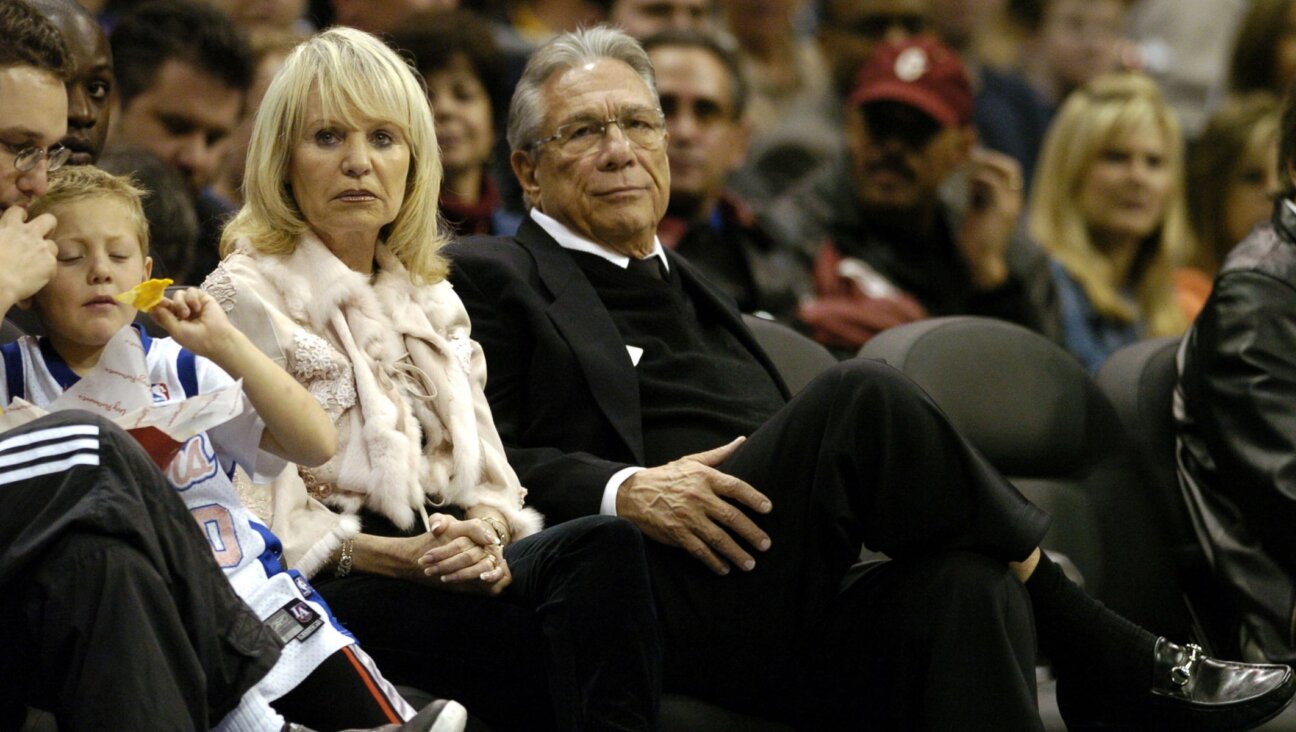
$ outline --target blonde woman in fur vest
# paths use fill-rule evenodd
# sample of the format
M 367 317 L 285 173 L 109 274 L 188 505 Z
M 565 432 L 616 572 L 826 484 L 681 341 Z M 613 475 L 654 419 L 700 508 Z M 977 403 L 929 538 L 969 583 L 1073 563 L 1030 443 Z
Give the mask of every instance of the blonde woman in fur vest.
M 660 655 L 641 538 L 629 524 L 606 516 L 541 530 L 542 517 L 524 504 L 525 492 L 508 463 L 484 396 L 485 364 L 461 302 L 447 282 L 436 216 L 441 169 L 430 104 L 417 74 L 378 39 L 354 29 L 332 29 L 298 45 L 270 85 L 259 110 L 249 145 L 243 207 L 224 232 L 222 265 L 204 283 L 240 329 L 311 391 L 339 427 L 339 451 L 323 467 L 286 470 L 266 488 L 248 488 L 246 497 L 284 541 L 286 562 L 309 577 L 339 617 L 397 682 L 463 701 L 472 714 L 498 729 L 653 729 L 656 724 Z
M 1098 76 L 1067 97 L 1047 134 L 1035 176 L 1029 211 L 1030 234 L 1051 254 L 1064 345 L 1093 372 L 1112 352 L 1142 338 L 1181 334 L 1189 321 L 1176 301 L 1172 275 L 1192 248 L 1184 198 L 1182 139 L 1177 121 L 1152 79 L 1136 72 Z

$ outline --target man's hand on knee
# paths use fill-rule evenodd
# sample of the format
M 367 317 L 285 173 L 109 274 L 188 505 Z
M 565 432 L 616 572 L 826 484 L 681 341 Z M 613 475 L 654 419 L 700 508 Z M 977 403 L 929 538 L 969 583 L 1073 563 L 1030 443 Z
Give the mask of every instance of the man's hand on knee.
M 769 499 L 745 482 L 715 469 L 742 443 L 743 437 L 728 444 L 705 452 L 686 456 L 661 466 L 643 470 L 630 476 L 621 486 L 617 495 L 617 514 L 633 523 L 648 537 L 662 543 L 683 548 L 718 574 L 728 574 L 731 564 L 747 571 L 755 567 L 755 559 L 734 539 L 735 535 L 762 552 L 770 547 L 770 538 L 735 505 L 740 504 L 760 513 L 767 513 L 773 508 Z

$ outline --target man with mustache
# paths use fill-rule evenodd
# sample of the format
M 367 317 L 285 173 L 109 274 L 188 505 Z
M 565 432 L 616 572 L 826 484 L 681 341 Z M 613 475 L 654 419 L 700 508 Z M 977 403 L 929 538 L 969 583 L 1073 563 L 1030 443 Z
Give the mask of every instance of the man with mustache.
M 809 291 L 809 258 L 797 249 L 779 244 L 758 225 L 751 207 L 727 188 L 727 176 L 744 162 L 750 131 L 744 119 L 747 92 L 736 58 L 711 36 L 695 30 L 674 29 L 655 34 L 643 42 L 656 70 L 657 86 L 669 134 L 670 196 L 667 212 L 657 229 L 663 245 L 685 256 L 713 282 L 733 298 L 742 312 L 760 312 L 790 322 L 800 296 Z
M 1018 232 L 1023 180 L 1019 165 L 1007 155 L 977 148 L 973 118 L 973 89 L 958 54 L 931 37 L 919 36 L 877 47 L 861 70 L 846 107 L 849 157 L 807 181 L 771 207 L 764 221 L 773 233 L 813 253 L 816 298 L 803 303 L 797 315 L 819 341 L 850 354 L 880 330 L 928 316 L 966 314 L 1003 318 L 1043 331 L 1052 294 L 1042 253 Z

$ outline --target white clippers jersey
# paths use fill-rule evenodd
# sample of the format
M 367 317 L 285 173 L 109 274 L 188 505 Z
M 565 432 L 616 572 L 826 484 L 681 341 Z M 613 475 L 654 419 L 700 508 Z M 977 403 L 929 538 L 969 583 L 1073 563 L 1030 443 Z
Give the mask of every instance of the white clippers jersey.
M 262 424 L 256 419 L 255 433 L 249 437 L 247 420 L 240 419 L 195 436 L 182 446 L 166 473 L 210 543 L 214 555 L 236 591 L 285 644 L 279 661 L 255 687 L 268 700 L 277 699 L 295 687 L 329 655 L 356 641 L 335 619 L 324 601 L 296 570 L 284 570 L 280 541 L 240 501 L 231 480 L 235 465 L 231 445 L 259 442 Z M 0 348 L 4 405 L 19 396 L 40 407 L 51 402 L 80 379 L 46 340 L 27 336 Z M 184 349 L 169 338 L 152 338 L 136 326 L 145 349 L 153 400 L 162 403 L 208 392 L 233 383 L 231 378 L 211 362 Z M 256 465 L 242 465 L 251 474 Z

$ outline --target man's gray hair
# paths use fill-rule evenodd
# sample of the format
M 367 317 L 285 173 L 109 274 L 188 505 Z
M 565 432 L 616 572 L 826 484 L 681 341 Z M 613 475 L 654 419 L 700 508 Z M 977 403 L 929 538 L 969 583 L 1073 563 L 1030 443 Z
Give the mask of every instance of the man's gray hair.
M 543 108 L 541 89 L 553 75 L 578 66 L 604 59 L 611 59 L 626 63 L 642 78 L 652 95 L 654 106 L 660 108 L 652 65 L 646 53 L 637 41 L 622 31 L 604 26 L 596 26 L 559 35 L 535 51 L 531 56 L 516 87 L 510 104 L 507 140 L 511 151 L 524 150 L 540 136 L 540 129 L 547 110 Z

